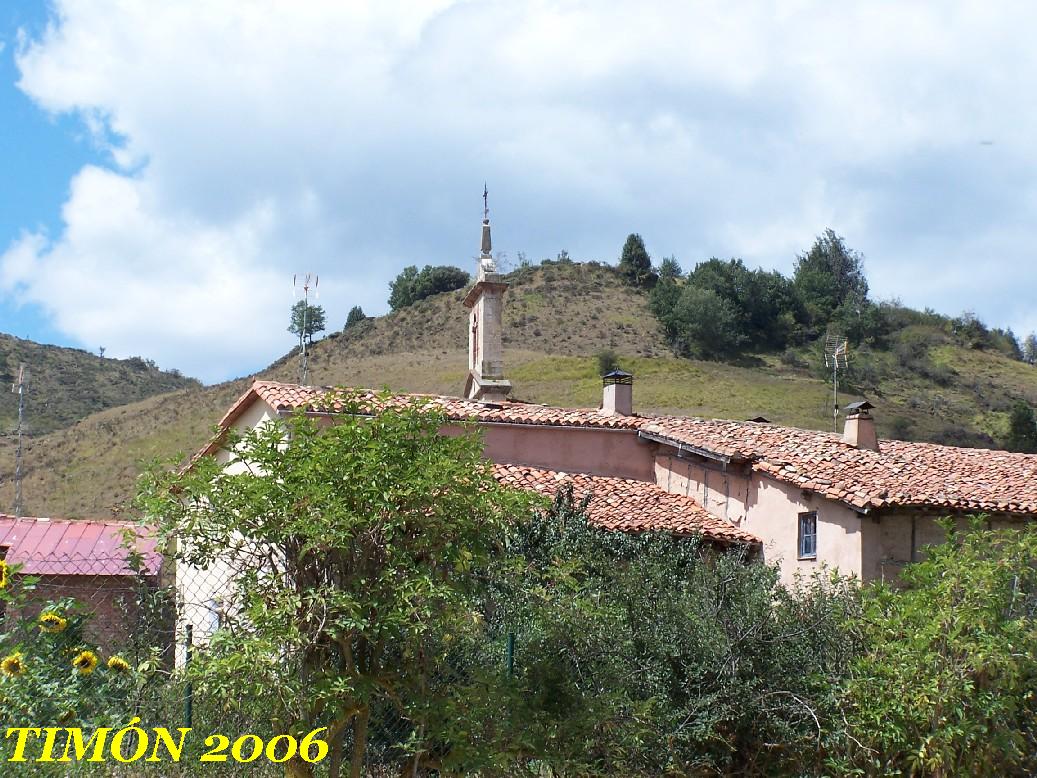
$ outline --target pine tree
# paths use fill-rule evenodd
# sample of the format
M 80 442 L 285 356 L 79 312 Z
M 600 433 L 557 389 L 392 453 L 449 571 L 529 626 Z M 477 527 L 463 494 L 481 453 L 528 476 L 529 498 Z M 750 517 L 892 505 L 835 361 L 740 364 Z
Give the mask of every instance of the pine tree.
M 349 312 L 345 323 L 344 330 L 348 329 L 365 320 L 367 317 L 360 306 L 354 306 Z
M 657 278 L 652 268 L 650 256 L 647 251 L 642 237 L 638 234 L 630 234 L 625 241 L 618 267 L 620 274 L 630 283 L 639 287 L 651 287 Z

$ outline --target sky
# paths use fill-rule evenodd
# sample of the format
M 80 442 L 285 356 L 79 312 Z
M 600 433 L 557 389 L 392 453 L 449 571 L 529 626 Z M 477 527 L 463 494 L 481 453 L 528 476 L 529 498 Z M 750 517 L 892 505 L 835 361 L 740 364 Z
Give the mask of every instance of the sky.
M 386 312 L 389 281 L 406 265 L 449 264 L 475 269 L 484 180 L 489 186 L 495 250 L 537 261 L 566 249 L 575 260 L 615 261 L 628 232 L 639 232 L 656 261 L 673 254 L 686 269 L 715 255 L 790 274 L 796 258 L 829 226 L 863 255 L 873 297 L 956 315 L 965 310 L 1021 336 L 1037 328 L 1037 47 L 1031 45 L 1037 7 L 1027 2 L 895 2 L 538 0 L 307 1 L 8 0 L 0 11 L 0 332 L 122 356 L 140 355 L 210 382 L 258 371 L 294 345 L 287 328 L 295 274 L 316 273 L 330 328 L 340 328 L 353 304 L 372 315 Z

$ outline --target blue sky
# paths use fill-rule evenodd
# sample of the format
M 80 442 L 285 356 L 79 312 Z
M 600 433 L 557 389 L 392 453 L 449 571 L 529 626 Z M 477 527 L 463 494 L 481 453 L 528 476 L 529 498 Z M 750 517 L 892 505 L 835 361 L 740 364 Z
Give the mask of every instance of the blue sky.
M 953 314 L 972 308 L 985 322 L 1024 334 L 1036 328 L 1037 228 L 1036 54 L 1030 40 L 1037 9 L 1025 2 L 877 2 L 654 0 L 633 6 L 620 0 L 310 2 L 297 4 L 186 0 L 171 5 L 138 0 L 9 2 L 0 8 L 0 170 L 0 331 L 125 356 L 139 354 L 210 381 L 253 372 L 292 346 L 286 327 L 293 273 L 316 272 L 330 325 L 338 327 L 353 304 L 372 314 L 385 312 L 388 283 L 405 264 L 474 263 L 483 180 L 489 181 L 496 248 L 539 260 L 565 249 L 576 259 L 615 260 L 627 232 L 641 232 L 656 260 L 673 253 L 686 269 L 714 255 L 790 272 L 796 257 L 828 226 L 864 255 L 873 295 Z
M 18 71 L 14 59 L 20 29 L 30 35 L 38 35 L 45 25 L 49 13 L 43 2 L 19 2 L 0 5 L 0 148 L 5 183 L 0 189 L 0 246 L 6 247 L 25 230 L 45 230 L 52 233 L 60 231 L 60 213 L 72 175 L 86 163 L 98 161 L 97 151 L 89 142 L 78 119 L 68 116 L 49 116 L 17 87 Z M 11 294 L 0 294 L 0 331 L 37 340 L 78 346 L 73 335 L 53 329 L 45 313 L 36 305 L 17 305 Z

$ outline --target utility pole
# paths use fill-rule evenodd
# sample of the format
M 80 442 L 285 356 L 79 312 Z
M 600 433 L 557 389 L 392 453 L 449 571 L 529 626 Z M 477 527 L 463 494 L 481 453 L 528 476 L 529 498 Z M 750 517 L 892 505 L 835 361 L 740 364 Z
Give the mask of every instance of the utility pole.
M 301 363 L 300 368 L 300 385 L 308 385 L 308 358 L 306 346 L 306 340 L 308 324 L 308 297 L 311 284 L 316 297 L 319 277 L 314 274 L 306 273 L 302 279 L 303 299 L 304 303 L 302 323 L 300 334 Z M 298 276 L 293 276 L 293 285 L 298 289 L 299 281 Z
M 23 462 L 22 444 L 25 400 L 25 387 L 26 373 L 25 364 L 20 364 L 17 381 L 13 386 L 12 391 L 18 395 L 18 413 L 15 474 L 15 498 L 13 512 L 16 518 L 21 517 L 24 511 L 22 492 Z

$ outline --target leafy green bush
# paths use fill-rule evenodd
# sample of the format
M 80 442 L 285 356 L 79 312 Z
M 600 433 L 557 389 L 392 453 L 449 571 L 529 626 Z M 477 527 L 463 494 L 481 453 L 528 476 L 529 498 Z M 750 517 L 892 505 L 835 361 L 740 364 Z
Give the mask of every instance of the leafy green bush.
M 945 776 L 956 775 L 982 776 L 1031 775 L 1037 771 L 1037 592 L 1037 529 L 1032 524 L 1020 529 L 985 529 L 982 516 L 967 531 L 955 532 L 948 521 L 943 524 L 949 535 L 947 543 L 928 548 L 926 560 L 905 567 L 898 585 L 877 584 L 864 589 L 862 628 L 870 650 L 857 664 L 847 686 L 843 712 L 849 728 L 841 749 L 833 750 L 833 769 L 840 774 Z
M 860 648 L 855 634 L 845 623 L 855 612 L 855 590 L 847 581 L 818 575 L 791 589 L 780 585 L 775 567 L 748 563 L 742 551 L 714 552 L 693 540 L 664 533 L 624 534 L 590 526 L 569 489 L 559 495 L 551 509 L 517 528 L 510 544 L 517 564 L 500 582 L 490 613 L 491 646 L 500 647 L 507 632 L 516 634 L 514 673 L 503 709 L 492 711 L 512 738 L 507 749 L 518 755 L 518 765 L 567 775 L 812 774 L 823 759 L 819 744 L 836 709 L 838 683 Z

